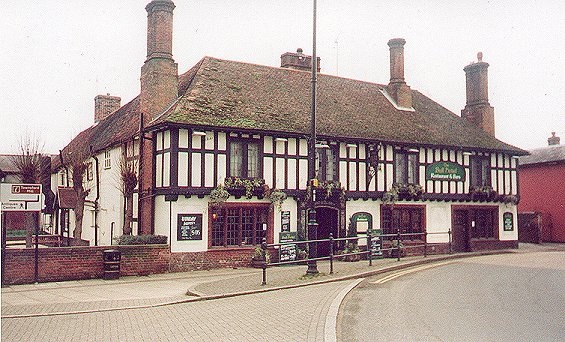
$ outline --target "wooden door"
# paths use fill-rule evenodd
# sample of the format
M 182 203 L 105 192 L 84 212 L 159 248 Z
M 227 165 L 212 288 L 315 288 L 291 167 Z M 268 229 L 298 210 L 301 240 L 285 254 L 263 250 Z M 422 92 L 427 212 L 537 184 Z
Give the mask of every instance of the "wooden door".
M 466 252 L 470 250 L 469 241 L 469 233 L 470 229 L 469 216 L 469 212 L 466 210 L 461 210 L 453 210 L 452 229 L 452 247 L 454 252 Z

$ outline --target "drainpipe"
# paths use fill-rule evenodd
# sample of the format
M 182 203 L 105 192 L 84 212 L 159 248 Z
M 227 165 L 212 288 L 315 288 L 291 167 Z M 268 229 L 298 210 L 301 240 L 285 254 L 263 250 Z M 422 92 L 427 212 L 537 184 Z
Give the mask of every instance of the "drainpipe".
M 69 172 L 68 168 L 64 163 L 63 159 L 62 150 L 59 150 L 59 157 L 61 164 L 65 170 L 66 184 L 63 184 L 66 186 L 70 185 L 69 184 Z M 68 230 L 68 223 L 69 215 L 67 215 L 68 211 L 68 209 L 66 209 L 65 214 L 65 218 L 64 223 L 67 227 L 67 230 Z M 61 238 L 64 238 L 64 228 L 61 224 L 60 230 Z M 68 231 L 67 232 L 67 248 L 69 245 L 70 231 Z M 62 223 L 64 222 L 59 222 Z
M 90 147 L 90 151 L 92 155 L 92 157 L 95 161 L 95 166 L 96 188 L 96 197 L 94 201 L 94 208 L 95 212 L 94 221 L 94 232 L 95 246 L 98 246 L 98 219 L 99 205 L 100 191 L 99 168 L 99 160 L 95 154 L 93 153 L 93 149 L 91 145 Z

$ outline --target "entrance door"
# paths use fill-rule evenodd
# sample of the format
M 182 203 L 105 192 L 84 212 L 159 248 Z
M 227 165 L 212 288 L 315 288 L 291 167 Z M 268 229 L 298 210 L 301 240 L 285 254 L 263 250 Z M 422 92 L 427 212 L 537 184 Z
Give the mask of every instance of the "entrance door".
M 318 225 L 317 236 L 318 239 L 328 239 L 331 232 L 334 238 L 338 237 L 338 210 L 333 208 L 321 207 L 323 208 L 316 208 L 317 220 Z M 321 242 L 323 243 L 318 243 L 317 252 L 318 257 L 329 256 L 330 252 L 330 248 L 329 243 Z
M 465 252 L 469 251 L 469 232 L 470 230 L 468 216 L 469 214 L 467 210 L 453 210 L 453 217 L 452 240 L 452 247 L 454 252 Z

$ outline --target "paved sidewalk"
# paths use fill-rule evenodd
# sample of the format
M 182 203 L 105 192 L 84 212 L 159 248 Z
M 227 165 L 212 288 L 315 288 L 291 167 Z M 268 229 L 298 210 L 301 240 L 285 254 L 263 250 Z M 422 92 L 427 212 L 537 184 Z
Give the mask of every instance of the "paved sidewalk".
M 2 289 L 1 318 L 61 315 L 75 313 L 96 312 L 168 305 L 174 303 L 207 300 L 275 290 L 364 277 L 429 262 L 480 255 L 485 253 L 467 253 L 463 254 L 423 256 L 404 258 L 399 262 L 394 259 L 375 259 L 371 267 L 367 260 L 356 262 L 334 261 L 334 274 L 329 274 L 329 261 L 318 262 L 319 275 L 314 277 L 305 277 L 306 265 L 300 265 L 271 267 L 267 269 L 267 285 L 262 285 L 262 270 L 249 268 L 213 270 L 163 274 L 135 277 L 123 277 L 117 280 L 105 280 L 99 279 L 10 286 Z M 564 244 L 543 245 L 520 244 L 520 248 L 516 250 L 493 252 L 532 252 L 556 250 L 565 250 Z

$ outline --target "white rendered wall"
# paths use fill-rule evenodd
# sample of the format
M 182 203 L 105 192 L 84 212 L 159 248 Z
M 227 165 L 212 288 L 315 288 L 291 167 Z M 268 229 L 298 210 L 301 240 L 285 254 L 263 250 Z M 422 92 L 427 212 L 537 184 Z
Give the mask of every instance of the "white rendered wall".
M 447 202 L 431 202 L 426 204 L 426 231 L 428 232 L 427 241 L 429 243 L 449 243 L 449 232 L 451 229 L 451 203 Z M 442 234 L 435 234 L 440 233 Z

